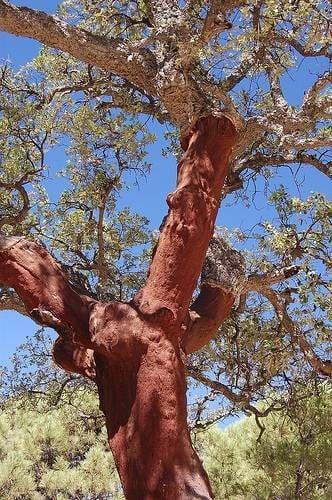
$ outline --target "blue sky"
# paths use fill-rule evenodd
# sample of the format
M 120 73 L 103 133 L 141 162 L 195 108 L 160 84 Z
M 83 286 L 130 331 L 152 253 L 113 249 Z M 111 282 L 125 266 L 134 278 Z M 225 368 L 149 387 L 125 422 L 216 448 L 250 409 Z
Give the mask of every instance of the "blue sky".
M 153 166 L 151 175 L 137 187 L 133 187 L 130 191 L 124 193 L 120 201 L 120 206 L 130 206 L 138 212 L 147 216 L 153 229 L 159 227 L 160 222 L 167 211 L 165 199 L 168 193 L 173 189 L 176 176 L 176 164 L 174 159 L 162 157 L 161 151 L 164 144 L 163 129 L 158 123 L 150 121 L 150 126 L 160 139 L 150 147 L 149 158 Z M 13 312 L 0 312 L 0 327 L 2 339 L 2 349 L 0 353 L 0 364 L 7 364 L 17 345 L 24 341 L 25 337 L 35 331 L 36 327 L 32 321 Z M 268 218 L 271 214 L 266 204 L 265 197 L 257 195 L 255 202 L 255 207 L 245 208 L 242 204 L 232 203 L 228 206 L 222 206 L 218 217 L 217 224 L 231 228 L 238 227 L 245 229 L 252 226 L 260 220 Z M 296 106 L 302 99 L 304 91 L 314 80 L 315 76 L 319 70 L 319 59 L 311 59 L 302 63 L 300 71 L 291 71 L 283 81 L 285 93 L 289 101 Z M 40 45 L 31 40 L 16 37 L 0 32 L 0 59 L 5 60 L 9 59 L 16 68 L 30 60 L 38 52 Z M 310 191 L 322 191 L 328 194 L 325 180 L 322 174 L 309 167 L 301 167 L 310 170 L 309 178 L 302 185 L 299 192 L 287 170 L 281 168 L 273 184 L 283 183 L 289 185 L 296 196 L 306 197 Z M 54 12 L 58 2 L 54 0 L 21 0 L 12 3 Z M 48 162 L 52 164 L 52 171 L 58 170 L 65 162 L 64 152 L 61 148 L 57 149 L 48 153 Z M 55 193 L 59 187 L 57 178 L 50 177 L 47 184 Z M 258 181 L 257 190 L 263 190 L 263 183 Z

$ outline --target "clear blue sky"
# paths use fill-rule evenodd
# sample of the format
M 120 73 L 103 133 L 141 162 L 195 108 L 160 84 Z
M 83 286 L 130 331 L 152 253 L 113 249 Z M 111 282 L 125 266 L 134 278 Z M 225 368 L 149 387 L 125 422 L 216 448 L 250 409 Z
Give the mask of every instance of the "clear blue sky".
M 162 157 L 161 152 L 163 145 L 163 128 L 155 122 L 151 122 L 151 127 L 160 139 L 150 149 L 150 160 L 153 166 L 151 174 L 140 186 L 124 193 L 119 205 L 131 206 L 136 211 L 145 215 L 149 218 L 152 228 L 158 228 L 161 220 L 167 211 L 165 200 L 168 193 L 173 189 L 176 176 L 176 162 L 170 158 L 166 159 Z M 17 345 L 23 342 L 26 336 L 34 332 L 37 328 L 32 321 L 13 312 L 0 312 L 0 331 L 2 339 L 2 349 L 0 353 L 0 364 L 7 364 Z M 263 196 L 256 196 L 255 207 L 248 209 L 240 204 L 231 204 L 231 206 L 223 206 L 218 217 L 217 224 L 231 228 L 238 227 L 245 229 L 252 226 L 260 220 L 269 217 L 270 213 Z M 291 71 L 284 80 L 284 89 L 289 102 L 295 105 L 301 102 L 305 89 L 310 86 L 319 70 L 320 61 L 313 58 L 301 65 L 300 71 Z M 34 41 L 0 33 L 0 59 L 11 60 L 12 64 L 16 68 L 30 60 L 38 52 L 40 45 Z M 298 191 L 286 169 L 280 169 L 277 177 L 274 181 L 275 185 L 281 182 L 291 186 L 296 196 L 306 197 L 310 191 L 322 191 L 327 193 L 327 187 L 323 175 L 311 168 L 305 166 L 301 168 L 310 170 L 310 175 L 306 176 L 308 180 L 301 185 L 301 192 Z M 13 3 L 43 10 L 54 12 L 58 2 L 54 0 L 17 0 Z M 55 171 L 65 163 L 64 152 L 58 148 L 48 153 L 48 161 L 53 167 L 51 171 Z M 51 177 L 48 181 L 48 186 L 56 193 L 58 180 Z M 258 190 L 263 190 L 263 185 L 259 182 L 257 186 Z

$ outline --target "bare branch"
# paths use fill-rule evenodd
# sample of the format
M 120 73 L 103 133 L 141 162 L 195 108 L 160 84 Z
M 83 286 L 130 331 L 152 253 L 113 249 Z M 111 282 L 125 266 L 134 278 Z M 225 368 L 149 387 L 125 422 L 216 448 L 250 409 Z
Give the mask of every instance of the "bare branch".
M 251 291 L 259 291 L 269 286 L 274 284 L 279 283 L 297 274 L 300 270 L 299 266 L 292 265 L 292 266 L 285 267 L 280 269 L 275 269 L 273 272 L 262 275 L 252 275 L 248 277 L 246 283 L 244 283 L 241 293 L 247 293 Z
M 288 314 L 285 301 L 276 292 L 269 288 L 262 288 L 259 292 L 263 295 L 270 301 L 274 308 L 283 328 L 289 333 L 294 343 L 299 346 L 306 360 L 314 370 L 323 375 L 328 377 L 332 377 L 332 362 L 324 361 L 316 354 L 308 341 L 307 341 L 297 325 L 293 321 Z
M 300 163 L 309 164 L 313 166 L 318 170 L 327 176 L 332 179 L 332 162 L 324 163 L 315 156 L 302 152 L 297 154 L 298 162 Z
M 198 370 L 190 366 L 187 369 L 187 374 L 199 382 L 212 389 L 216 392 L 221 394 L 236 405 L 243 409 L 247 410 L 254 414 L 257 417 L 265 417 L 275 409 L 279 409 L 272 406 L 263 411 L 261 411 L 250 403 L 250 394 L 246 393 L 236 393 L 231 390 L 228 386 L 218 381 L 209 379 Z
M 0 181 L 0 188 L 10 189 L 14 189 L 18 191 L 23 201 L 23 205 L 19 212 L 15 215 L 11 215 L 5 216 L 0 217 L 0 228 L 5 225 L 9 225 L 13 226 L 21 223 L 26 217 L 30 209 L 30 202 L 28 194 L 26 190 L 23 185 L 19 183 L 11 184 L 5 183 Z
M 310 164 L 329 177 L 332 178 L 331 167 L 331 162 L 325 164 L 320 159 L 313 155 L 300 151 L 302 152 L 292 153 L 286 152 L 282 154 L 274 154 L 268 155 L 258 152 L 251 156 L 239 160 L 234 164 L 233 171 L 238 174 L 247 169 L 259 170 L 263 166 L 286 165 L 291 163 L 306 164 Z
M 91 65 L 99 67 L 127 79 L 136 85 L 150 93 L 155 94 L 153 79 L 156 73 L 156 64 L 153 55 L 146 49 L 136 48 L 120 39 L 114 39 L 96 35 L 85 30 L 66 23 L 54 16 L 49 15 L 43 12 L 24 7 L 13 6 L 4 1 L 0 0 L 0 30 L 20 36 L 32 38 L 46 45 L 66 52 L 81 61 Z
M 332 71 L 327 71 L 322 75 L 318 77 L 318 78 L 311 87 L 305 94 L 300 113 L 307 114 L 311 107 L 316 104 L 316 101 L 318 97 L 320 92 L 328 85 L 332 83 Z

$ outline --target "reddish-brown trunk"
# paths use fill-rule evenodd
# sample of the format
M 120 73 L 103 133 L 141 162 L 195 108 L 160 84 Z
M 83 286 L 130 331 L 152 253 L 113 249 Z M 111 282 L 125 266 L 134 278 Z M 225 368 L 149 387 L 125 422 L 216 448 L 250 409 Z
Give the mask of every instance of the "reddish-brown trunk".
M 168 309 L 171 318 L 181 323 L 188 314 L 188 309 L 202 266 L 210 239 L 212 235 L 216 216 L 219 206 L 222 188 L 228 172 L 228 160 L 236 140 L 236 132 L 232 122 L 223 116 L 215 117 L 210 115 L 199 119 L 193 124 L 181 143 L 186 151 L 178 166 L 178 170 L 176 190 L 167 197 L 169 212 L 157 246 L 151 266 L 147 283 L 135 299 L 141 311 L 151 315 L 162 309 Z
M 106 416 L 109 439 L 127 499 L 138 500 L 171 500 L 208 499 L 213 497 L 206 474 L 191 444 L 186 418 L 186 395 L 185 372 L 180 346 L 181 339 L 190 325 L 188 306 L 199 276 L 208 244 L 212 235 L 222 187 L 228 170 L 228 158 L 235 140 L 235 129 L 226 118 L 207 117 L 195 122 L 184 142 L 186 153 L 179 165 L 176 191 L 168 197 L 169 213 L 158 243 L 145 288 L 134 298 L 132 305 L 137 310 L 137 317 L 133 317 L 132 313 L 121 315 L 131 321 L 124 325 L 126 349 L 121 340 L 112 352 L 95 354 L 97 380 L 102 408 Z M 103 341 L 112 336 L 121 323 L 112 325 L 107 322 L 101 329 Z M 100 325 L 95 329 L 100 333 Z
M 145 287 L 134 298 L 131 304 L 112 302 L 105 305 L 82 296 L 72 289 L 58 264 L 37 244 L 13 238 L 0 238 L 0 281 L 16 289 L 29 311 L 34 310 L 39 322 L 55 328 L 62 337 L 55 345 L 54 354 L 56 362 L 68 370 L 81 373 L 95 380 L 97 384 L 102 408 L 105 414 L 110 442 L 127 500 L 170 500 L 209 499 L 213 497 L 206 474 L 191 444 L 186 419 L 186 392 L 184 358 L 180 346 L 184 337 L 184 348 L 189 352 L 204 345 L 211 337 L 234 300 L 231 293 L 218 293 L 218 303 L 223 312 L 217 311 L 201 298 L 196 301 L 190 316 L 189 306 L 201 269 L 213 228 L 219 204 L 221 191 L 228 169 L 228 159 L 236 138 L 235 130 L 228 118 L 208 116 L 195 121 L 183 143 L 186 153 L 179 165 L 176 191 L 168 197 L 169 213 L 158 243 Z M 202 332 L 209 325 L 207 335 Z
M 145 349 L 135 349 L 131 356 L 127 356 L 123 359 L 111 359 L 102 355 L 95 356 L 97 381 L 102 409 L 106 417 L 109 441 L 127 500 L 140 500 L 209 499 L 213 497 L 207 476 L 192 446 L 186 420 L 186 394 L 185 369 L 178 346 L 174 346 L 171 341 L 159 327 L 146 324 L 140 332 L 148 341 Z

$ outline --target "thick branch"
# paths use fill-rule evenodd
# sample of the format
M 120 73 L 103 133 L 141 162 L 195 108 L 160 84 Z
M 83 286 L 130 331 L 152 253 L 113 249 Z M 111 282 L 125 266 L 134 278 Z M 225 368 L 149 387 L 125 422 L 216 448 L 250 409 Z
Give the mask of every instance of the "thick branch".
M 275 269 L 273 272 L 262 275 L 253 275 L 249 276 L 243 286 L 241 293 L 247 293 L 251 291 L 260 291 L 268 286 L 279 283 L 286 280 L 291 277 L 296 275 L 300 270 L 299 266 L 292 265 L 292 266 L 285 267 L 280 269 Z
M 146 285 L 134 300 L 144 314 L 153 314 L 165 308 L 170 314 L 169 318 L 181 322 L 187 314 L 189 305 L 203 262 L 212 233 L 219 204 L 222 187 L 228 171 L 228 162 L 231 151 L 236 139 L 236 132 L 232 122 L 225 117 L 207 116 L 196 121 L 182 142 L 186 152 L 179 165 L 176 191 L 168 196 L 169 213 L 159 240 L 150 269 Z
M 228 9 L 222 4 L 234 4 L 240 4 L 244 2 L 220 2 L 217 0 L 211 0 L 208 12 L 204 22 L 203 28 L 201 34 L 201 39 L 203 44 L 208 43 L 211 39 L 215 38 L 218 34 L 232 27 L 232 24 L 225 19 L 225 13 Z M 229 5 L 229 9 L 231 6 Z
M 182 340 L 182 348 L 188 354 L 197 351 L 206 345 L 210 340 L 214 338 L 222 322 L 229 314 L 244 280 L 244 261 L 241 255 L 230 247 L 221 237 L 216 235 L 211 239 L 202 271 L 201 280 L 202 283 L 200 293 L 190 308 L 190 320 Z
M 282 91 L 280 80 L 275 63 L 273 60 L 272 56 L 267 56 L 267 65 L 266 69 L 270 87 L 271 96 L 273 100 L 275 106 L 278 110 L 288 114 L 289 107 L 285 98 Z
M 93 350 L 85 348 L 84 347 L 74 343 L 69 337 L 59 337 L 55 342 L 53 348 L 53 357 L 56 364 L 67 371 L 77 373 L 87 377 L 95 381 L 95 368 Z M 0 293 L 0 310 L 12 310 L 29 317 L 30 316 L 23 302 L 14 291 L 4 289 Z
M 0 282 L 9 287 L 15 289 L 30 315 L 36 318 L 38 323 L 54 328 L 63 335 L 75 336 L 84 345 L 89 346 L 89 310 L 95 301 L 74 291 L 65 277 L 60 266 L 48 252 L 40 245 L 19 237 L 8 237 L 0 236 Z
M 313 106 L 316 106 L 318 97 L 320 93 L 324 88 L 332 83 L 332 71 L 327 71 L 318 77 L 318 78 L 310 88 L 305 94 L 302 105 L 300 113 L 306 116 Z
M 283 300 L 276 292 L 269 288 L 262 288 L 260 291 L 272 304 L 280 320 L 281 324 L 290 335 L 294 343 L 299 346 L 305 358 L 312 368 L 323 375 L 328 377 L 332 377 L 332 363 L 328 361 L 323 361 L 315 352 L 298 327 L 293 321 L 288 314 L 285 302 Z
M 230 75 L 223 80 L 220 85 L 221 89 L 225 92 L 229 92 L 231 90 L 246 77 L 248 72 L 257 61 L 260 55 L 262 49 L 260 48 L 254 52 L 244 60 L 235 68 Z
M 182 340 L 182 348 L 188 354 L 199 350 L 215 337 L 221 324 L 228 316 L 237 297 L 245 296 L 250 291 L 259 291 L 267 286 L 281 282 L 297 274 L 301 268 L 297 266 L 289 266 L 264 275 L 259 275 L 244 277 L 244 264 L 243 259 L 239 253 L 232 249 L 220 238 L 215 238 L 211 241 L 216 243 L 209 248 L 202 273 L 202 285 L 200 293 L 190 308 L 190 321 Z
M 190 320 L 182 340 L 182 348 L 186 354 L 195 352 L 207 345 L 216 335 L 220 326 L 230 313 L 236 297 L 232 292 L 226 292 L 220 288 L 203 285 L 199 295 L 190 308 Z
M 46 45 L 66 52 L 81 61 L 111 72 L 126 79 L 150 93 L 155 94 L 155 90 L 152 82 L 156 72 L 155 59 L 147 49 L 136 49 L 120 39 L 111 39 L 93 34 L 83 29 L 70 25 L 55 17 L 39 11 L 24 7 L 13 6 L 4 1 L 0 0 L 0 30 L 20 36 L 32 38 Z
M 70 338 L 59 337 L 54 344 L 52 354 L 53 354 L 53 358 L 56 364 L 67 371 L 77 373 L 87 377 L 95 381 L 96 371 L 95 373 L 94 351 L 73 343 Z

